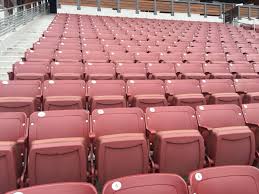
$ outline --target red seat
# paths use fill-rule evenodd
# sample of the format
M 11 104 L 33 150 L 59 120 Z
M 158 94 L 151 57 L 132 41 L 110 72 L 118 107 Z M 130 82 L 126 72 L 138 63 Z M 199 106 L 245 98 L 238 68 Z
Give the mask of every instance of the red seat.
M 230 72 L 228 63 L 215 63 L 209 64 L 211 63 L 205 63 L 203 66 L 203 68 L 207 78 L 220 79 L 232 79 L 233 77 L 233 76 Z
M 235 64 L 231 64 L 229 65 L 230 69 L 230 73 L 231 71 L 232 73 L 233 74 L 235 78 L 245 78 L 250 79 L 255 78 L 259 78 L 259 75 L 257 73 L 256 74 L 252 65 L 248 63 L 246 64 L 247 63 L 242 63 L 238 64 L 234 63 Z
M 258 103 L 259 101 L 259 80 L 257 79 L 235 79 L 234 82 L 236 91 L 242 96 L 244 104 L 245 103 Z
M 42 93 L 41 86 L 41 82 L 37 80 L 27 80 L 29 81 L 21 80 L 14 80 L 12 81 L 2 81 L 0 84 L 0 112 L 24 112 L 28 116 L 35 111 L 40 110 L 41 106 L 41 99 Z
M 198 53 L 200 54 L 198 54 L 195 53 L 191 54 L 183 54 L 183 61 L 190 62 L 188 63 L 197 62 L 205 62 L 205 55 L 203 54 Z
M 81 63 L 77 63 L 75 64 L 71 63 L 71 65 L 67 64 L 68 65 L 61 65 L 65 63 L 57 64 L 59 63 L 53 63 L 51 67 L 51 78 L 54 80 L 73 80 L 84 79 L 84 65 Z
M 136 53 L 135 54 L 135 59 L 137 62 L 144 63 L 159 63 L 160 59 L 160 53 L 150 53 L 138 52 Z
M 26 61 L 42 61 L 50 63 L 53 60 L 54 56 L 54 50 L 52 49 L 38 49 L 36 50 L 30 50 L 26 51 L 25 56 Z
M 149 169 L 148 158 L 148 149 L 147 142 L 145 138 L 145 131 L 144 114 L 140 109 L 136 108 L 118 108 L 114 109 L 98 109 L 92 112 L 92 132 L 95 138 L 96 145 L 96 149 L 95 154 L 97 158 L 97 172 L 98 182 L 102 185 L 107 181 L 124 176 L 147 173 Z M 123 166 L 119 164 L 123 161 Z
M 110 61 L 116 63 L 134 63 L 135 61 L 133 53 L 128 53 L 121 51 L 117 51 L 115 52 L 111 52 L 109 53 Z
M 203 69 L 202 64 L 198 63 L 190 63 L 192 64 L 184 63 L 177 63 L 175 67 L 177 75 L 178 74 L 179 79 L 203 79 L 207 76 L 204 73 Z
M 142 194 L 147 192 L 150 194 L 188 194 L 188 189 L 186 184 L 184 180 L 180 177 L 176 175 L 172 174 L 147 174 L 145 175 L 141 175 L 131 176 L 120 178 L 113 180 L 110 181 L 106 183 L 103 190 L 103 194 L 114 194 L 114 192 L 118 193 L 131 194 Z
M 148 108 L 146 111 L 146 125 L 150 136 L 155 135 L 154 140 L 154 162 L 158 165 L 158 169 L 160 173 L 174 173 L 178 174 L 182 176 L 187 176 L 191 171 L 202 168 L 204 164 L 205 153 L 205 149 L 203 139 L 201 135 L 198 130 L 198 127 L 194 109 L 190 107 L 186 106 L 177 106 L 175 107 L 170 106 L 166 107 L 160 107 Z
M 207 59 L 204 59 L 208 62 L 213 63 L 226 63 L 227 61 L 225 54 L 226 53 L 209 53 L 211 54 L 206 54 L 205 57 Z
M 165 80 L 176 79 L 176 74 L 174 66 L 174 64 L 164 63 L 148 63 L 147 66 L 147 71 L 149 79 L 158 79 Z
M 250 129 L 245 125 L 245 121 L 241 109 L 237 105 L 231 104 L 225 104 L 223 105 L 208 105 L 200 106 L 196 108 L 196 112 L 199 126 L 202 133 L 205 139 L 206 147 L 206 152 L 213 162 L 211 164 L 217 166 L 222 165 L 250 165 L 254 162 L 255 154 L 255 140 L 254 135 Z
M 85 82 L 82 80 L 48 80 L 50 81 L 45 81 L 43 85 L 44 88 L 43 93 L 43 102 L 44 110 L 56 110 L 77 109 L 84 109 L 85 107 Z
M 205 96 L 208 104 L 234 104 L 241 105 L 242 103 L 242 98 L 236 93 L 234 85 L 232 80 L 226 79 L 211 79 L 209 80 L 201 80 L 201 82 L 200 83 L 202 92 Z
M 91 63 L 104 63 L 109 62 L 109 57 L 107 53 L 106 52 L 96 51 L 86 51 L 84 52 L 83 53 L 83 58 L 84 62 Z
M 29 142 L 29 155 L 27 167 L 28 173 L 28 181 L 29 185 L 46 184 L 58 182 L 84 182 L 87 177 L 87 161 L 89 141 L 89 113 L 84 110 L 67 110 L 65 111 L 58 111 L 36 112 L 31 115 L 30 119 Z M 75 166 L 72 169 L 67 167 L 73 165 Z
M 82 54 L 80 50 L 58 50 L 60 51 L 56 51 L 55 56 L 55 60 L 61 62 L 81 62 L 82 60 Z
M 55 184 L 48 184 L 26 188 L 20 189 L 6 193 L 7 194 L 20 193 L 33 194 L 37 193 L 38 194 L 43 194 L 47 192 L 49 194 L 59 194 L 57 193 L 70 194 L 71 192 L 74 194 L 97 194 L 97 192 L 94 186 L 90 184 L 86 183 L 57 183 Z
M 112 63 L 86 63 L 85 70 L 85 76 L 86 80 L 106 80 L 115 79 L 116 75 L 115 69 L 115 65 Z
M 206 103 L 206 101 L 204 97 L 201 93 L 201 89 L 198 80 L 169 80 L 165 82 L 166 86 L 165 85 L 166 91 L 167 96 L 168 94 L 168 101 L 171 105 L 184 106 L 190 106 L 194 108 L 199 105 L 207 104 Z
M 116 69 L 117 74 L 119 79 L 128 80 L 132 79 L 137 80 L 142 80 L 147 78 L 145 64 L 143 63 L 119 63 Z
M 27 116 L 23 113 L 0 113 L 0 123 L 2 127 L 0 134 L 0 167 L 1 171 L 0 176 L 0 193 L 4 193 L 13 189 L 16 189 L 21 183 L 21 177 L 23 168 L 22 163 L 24 159 L 25 152 L 26 146 L 25 148 L 28 135 L 27 126 L 28 128 L 27 121 Z
M 147 107 L 163 106 L 167 106 L 167 101 L 165 97 L 165 93 L 164 84 L 162 80 L 131 80 L 127 81 L 127 93 L 129 106 L 138 107 L 139 107 L 144 111 L 145 111 Z
M 125 98 L 126 94 L 125 82 L 121 80 L 92 80 L 87 83 L 87 93 L 89 106 L 89 110 L 108 108 L 126 107 L 126 102 Z
M 163 62 L 168 63 L 181 63 L 183 59 L 182 56 L 182 54 L 180 53 L 161 53 L 160 58 Z
M 259 186 L 258 188 L 259 180 L 259 176 L 258 169 L 254 167 L 248 166 L 227 166 L 223 167 L 208 168 L 195 171 L 190 174 L 189 179 L 191 190 L 193 193 L 204 194 L 210 193 L 211 194 L 225 194 L 230 193 L 241 194 L 245 193 L 254 194 L 258 194 Z

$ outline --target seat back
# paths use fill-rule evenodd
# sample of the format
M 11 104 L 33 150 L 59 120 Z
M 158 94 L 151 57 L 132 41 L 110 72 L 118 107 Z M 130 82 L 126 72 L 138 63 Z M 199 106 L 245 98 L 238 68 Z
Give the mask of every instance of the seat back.
M 131 80 L 127 81 L 127 94 L 128 96 L 141 95 L 157 94 L 164 95 L 165 93 L 164 84 L 162 80 Z
M 166 93 L 171 95 L 186 94 L 199 94 L 201 93 L 201 89 L 198 80 L 193 80 L 189 79 L 191 80 L 167 80 L 165 83 Z
M 235 93 L 235 88 L 232 80 L 228 79 L 205 79 L 207 80 L 202 80 L 200 81 L 201 89 L 203 93 L 207 93 L 211 94 L 218 93 Z
M 176 72 L 179 73 L 203 73 L 203 69 L 202 64 L 196 63 L 197 64 L 193 63 L 177 63 L 175 67 L 176 68 Z
M 234 82 L 236 91 L 239 92 L 249 93 L 250 92 L 259 92 L 259 80 L 257 79 L 235 79 Z

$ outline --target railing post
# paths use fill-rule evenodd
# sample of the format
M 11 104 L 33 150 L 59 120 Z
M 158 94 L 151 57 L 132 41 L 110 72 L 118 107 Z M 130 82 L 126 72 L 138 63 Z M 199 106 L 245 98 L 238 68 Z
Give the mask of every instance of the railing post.
M 157 15 L 157 1 L 155 0 L 153 0 L 153 9 L 154 15 Z
M 97 7 L 97 11 L 101 11 L 101 9 L 100 0 L 96 0 Z
M 240 14 L 240 6 L 237 6 L 237 17 L 239 21 L 241 19 Z
M 121 12 L 120 7 L 120 0 L 116 0 L 116 3 L 117 13 L 120 13 Z
M 174 16 L 174 0 L 171 0 L 171 16 Z
M 248 19 L 251 20 L 251 7 L 249 5 L 248 10 Z
M 136 7 L 136 12 L 135 10 L 136 14 L 139 14 L 139 0 L 135 0 L 136 5 L 135 9 Z
M 224 12 L 223 11 L 224 8 L 222 8 L 226 5 L 224 4 L 225 5 L 220 4 L 220 13 L 219 18 L 222 19 L 222 16 Z
M 77 10 L 81 10 L 81 1 L 79 0 L 77 0 Z
M 189 0 L 188 2 L 188 6 L 187 11 L 188 17 L 191 17 L 191 4 Z
M 207 3 L 204 3 L 204 17 L 207 18 Z

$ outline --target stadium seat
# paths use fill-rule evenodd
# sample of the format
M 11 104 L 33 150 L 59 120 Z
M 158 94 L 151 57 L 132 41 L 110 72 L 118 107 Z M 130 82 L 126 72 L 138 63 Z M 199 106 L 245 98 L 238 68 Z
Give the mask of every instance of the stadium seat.
M 128 105 L 132 107 L 138 107 L 145 111 L 147 107 L 161 106 L 165 106 L 168 104 L 166 99 L 165 96 L 165 91 L 164 84 L 162 80 L 131 80 L 127 81 L 127 89 Z
M 28 116 L 35 111 L 40 110 L 41 108 L 41 99 L 42 93 L 41 86 L 41 82 L 37 80 L 14 80 L 10 81 L 2 81 L 0 84 L 0 112 L 24 112 Z
M 233 75 L 230 72 L 228 63 L 205 63 L 203 66 L 204 71 L 206 75 L 206 78 L 211 79 L 209 78 L 218 79 L 233 79 Z
M 259 80 L 257 79 L 235 79 L 234 82 L 236 91 L 237 91 L 242 98 L 243 99 L 243 103 L 258 103 L 259 101 Z
M 82 182 L 86 181 L 87 175 L 87 161 L 89 141 L 89 113 L 84 110 L 63 110 L 59 111 L 34 112 L 30 117 L 29 140 L 29 155 L 27 165 L 26 163 L 28 177 L 26 181 L 30 186 L 41 184 L 46 184 L 58 182 Z M 72 169 L 67 167 L 73 165 Z
M 258 188 L 259 178 L 259 173 L 257 168 L 249 166 L 223 166 L 225 167 L 220 167 L 208 168 L 195 171 L 190 174 L 189 179 L 191 189 L 190 189 L 192 193 L 205 194 L 209 193 L 212 194 L 225 194 L 230 193 L 241 194 L 245 193 L 254 194 L 258 194 L 259 186 Z
M 196 112 L 199 126 L 206 143 L 206 150 L 208 157 L 212 160 L 211 165 L 219 166 L 224 165 L 252 165 L 255 158 L 255 139 L 254 135 L 250 129 L 245 125 L 245 121 L 242 113 L 241 108 L 236 105 L 232 104 L 226 104 L 222 105 L 208 105 L 200 106 L 196 108 Z
M 175 53 L 161 53 L 160 57 L 160 61 L 161 60 L 166 63 L 181 63 L 183 59 L 182 56 L 182 54 L 181 53 L 177 53 L 173 52 Z
M 138 52 L 136 53 L 135 54 L 135 60 L 140 63 L 159 63 L 160 61 L 160 53 L 148 53 L 142 52 Z
M 165 85 L 166 93 L 168 97 L 168 101 L 171 105 L 184 106 L 190 106 L 194 108 L 199 105 L 207 104 L 206 103 L 206 101 L 204 97 L 201 93 L 201 89 L 198 80 L 166 80 Z
M 85 82 L 82 80 L 48 80 L 43 83 L 43 102 L 44 110 L 57 110 L 76 109 L 84 109 L 86 104 L 85 95 Z
M 115 179 L 110 181 L 106 183 L 103 189 L 103 193 L 101 194 L 112 194 L 117 193 L 132 194 L 142 194 L 147 192 L 151 194 L 188 194 L 188 189 L 186 184 L 184 180 L 180 177 L 176 175 L 172 174 L 164 174 L 160 173 L 162 174 L 151 174 L 141 175 L 131 176 L 120 178 Z
M 97 194 L 97 192 L 94 186 L 90 184 L 86 183 L 57 183 L 55 184 L 48 184 L 36 186 L 31 187 L 27 188 L 20 189 L 8 192 L 7 194 L 21 193 L 28 194 L 35 194 L 35 193 L 39 194 L 43 194 L 47 192 L 49 194 L 62 194 L 60 193 L 66 194 L 70 194 L 71 192 L 74 194 Z
M 195 112 L 191 107 L 185 106 L 169 106 L 165 107 L 155 107 L 147 108 L 146 113 L 146 124 L 148 132 L 150 136 L 154 136 L 154 161 L 157 165 L 159 173 L 173 173 L 177 174 L 181 176 L 188 176 L 191 171 L 202 168 L 204 164 L 205 158 L 205 149 L 203 139 L 201 135 L 198 130 L 198 126 L 196 117 Z
M 126 85 L 124 81 L 122 80 L 92 80 L 87 82 L 87 89 L 86 96 L 88 96 L 89 110 L 92 111 L 95 109 L 111 108 L 126 107 L 126 98 L 125 100 L 126 94 Z
M 148 145 L 145 136 L 145 125 L 143 112 L 138 108 L 121 108 L 111 109 L 97 109 L 92 112 L 92 127 L 91 129 L 96 147 L 95 152 L 96 157 L 98 182 L 102 185 L 106 182 L 112 179 L 132 175 L 146 173 L 149 171 L 148 153 Z M 120 164 L 123 159 L 123 165 Z
M 136 80 L 140 80 L 147 79 L 147 75 L 146 68 L 144 63 L 118 63 L 117 67 L 116 68 L 117 75 L 118 79 L 122 79 L 126 81 L 132 79 Z
M 55 60 L 59 62 L 81 62 L 82 60 L 82 54 L 80 50 L 58 50 L 60 51 L 56 51 L 55 56 Z
M 234 104 L 241 105 L 242 103 L 242 99 L 236 92 L 233 81 L 228 79 L 210 79 L 208 80 L 201 80 L 200 83 L 202 92 L 205 96 L 208 104 Z
M 227 61 L 225 54 L 226 53 L 209 53 L 211 54 L 206 54 L 205 57 L 206 62 L 215 63 L 226 63 Z
M 150 79 L 158 79 L 165 80 L 176 79 L 176 74 L 174 66 L 174 64 L 168 63 L 149 63 L 145 66 L 147 66 L 147 71 L 149 80 Z
M 128 53 L 121 51 L 117 51 L 115 52 L 116 51 L 112 52 L 109 53 L 110 61 L 114 63 L 133 63 L 135 62 L 134 55 L 133 53 Z
M 104 63 L 109 62 L 109 57 L 107 53 L 106 52 L 96 51 L 87 51 L 83 52 L 83 61 L 87 63 Z
M 179 79 L 205 79 L 206 75 L 204 73 L 203 69 L 202 64 L 198 63 L 177 63 L 175 66 L 176 72 L 178 76 Z
M 15 113 L 0 113 L 0 124 L 2 128 L 0 132 L 0 167 L 1 171 L 0 176 L 0 192 L 3 193 L 15 189 L 21 185 L 21 177 L 23 168 L 22 163 L 24 159 L 27 137 L 28 137 L 27 122 L 27 116 L 23 113 L 13 112 Z
M 73 63 L 65 65 L 61 65 L 65 63 L 54 62 L 56 63 L 52 63 L 51 70 L 51 79 L 54 80 L 73 80 L 84 79 L 84 66 L 82 63 L 78 63 L 74 64 Z
M 28 61 L 39 61 L 46 62 L 50 63 L 54 58 L 54 49 L 39 49 L 35 50 L 27 50 L 25 54 L 25 60 Z
M 230 71 L 234 76 L 234 78 L 247 78 L 245 79 L 259 78 L 259 75 L 257 73 L 256 74 L 252 65 L 248 63 L 239 63 L 241 64 L 236 63 L 232 64 L 233 63 L 229 64 L 230 70 Z
M 114 79 L 116 78 L 115 65 L 112 63 L 86 63 L 85 66 L 85 79 L 88 80 L 107 80 Z
M 205 55 L 200 53 L 192 53 L 190 54 L 183 54 L 183 61 L 186 62 L 191 63 L 195 62 L 199 62 L 201 63 L 205 62 Z

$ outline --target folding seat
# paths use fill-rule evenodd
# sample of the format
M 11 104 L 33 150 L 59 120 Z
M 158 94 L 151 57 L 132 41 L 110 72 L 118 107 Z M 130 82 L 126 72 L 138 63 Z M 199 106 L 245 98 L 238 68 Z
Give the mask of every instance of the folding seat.
M 205 57 L 206 62 L 215 63 L 226 63 L 227 61 L 225 54 L 226 53 L 209 53 L 211 54 L 206 54 Z
M 99 44 L 82 44 L 82 49 L 83 53 L 89 51 L 104 51 L 104 49 L 103 45 Z
M 72 62 L 71 65 L 61 65 L 59 64 L 57 65 L 54 63 L 51 68 L 51 79 L 56 80 L 73 80 L 84 79 L 84 66 L 83 64 L 79 65 L 72 65 Z
M 160 61 L 160 53 L 148 53 L 142 52 L 138 52 L 136 53 L 135 54 L 135 60 L 140 63 L 159 63 Z
M 116 78 L 115 65 L 112 63 L 86 63 L 85 70 L 85 79 L 88 80 L 107 80 L 114 79 Z
M 145 40 L 142 41 L 141 39 L 139 42 L 138 40 L 138 45 L 141 46 L 156 46 L 156 41 L 154 40 L 145 41 Z
M 235 47 L 229 47 L 231 48 L 227 47 L 227 49 L 225 46 L 224 51 L 226 54 L 235 54 L 240 53 L 241 55 L 240 49 Z
M 114 40 L 114 38 L 113 34 L 109 33 L 101 33 L 103 32 L 97 34 L 97 35 L 99 39 L 110 40 Z
M 242 98 L 236 93 L 233 81 L 229 79 L 210 79 L 208 80 L 201 80 L 200 83 L 202 92 L 205 96 L 208 104 L 232 104 L 241 105 L 242 103 Z
M 206 78 L 221 79 L 232 79 L 233 77 L 233 76 L 230 72 L 228 63 L 211 63 L 206 63 L 203 65 L 203 69 L 206 75 Z
M 52 30 L 51 31 L 47 30 L 43 32 L 43 36 L 46 37 L 61 37 L 62 35 L 62 33 L 63 29 L 62 29 L 58 31 Z
M 67 43 L 61 42 L 58 46 L 58 50 L 63 50 L 61 51 L 66 50 L 81 50 L 81 46 L 80 42 L 78 43 Z
M 120 41 L 119 43 L 119 40 L 105 40 L 103 39 L 100 41 L 102 45 L 119 45 Z
M 180 53 L 161 53 L 160 58 L 160 60 L 166 63 L 181 63 L 183 59 L 182 56 L 182 54 Z
M 145 111 L 147 107 L 165 106 L 168 104 L 166 99 L 165 97 L 165 93 L 164 84 L 162 80 L 130 80 L 128 81 L 127 82 L 127 89 L 128 105 L 132 107 L 138 107 Z
M 240 53 L 235 53 L 233 54 L 227 54 L 226 57 L 228 62 L 231 63 L 247 63 L 247 61 L 244 55 Z
M 186 184 L 184 180 L 180 177 L 176 175 L 172 174 L 165 174 L 159 173 L 161 174 L 151 174 L 141 175 L 131 176 L 120 178 L 115 179 L 110 181 L 106 183 L 103 189 L 103 194 L 113 194 L 116 190 L 116 193 L 133 194 L 131 193 L 138 194 L 142 194 L 148 191 L 148 193 L 153 194 L 188 194 L 188 189 Z
M 250 48 L 252 47 L 248 48 L 240 48 L 241 52 L 241 53 L 246 54 L 258 54 L 258 51 L 254 48 Z
M 2 81 L 0 84 L 0 112 L 23 112 L 28 116 L 35 111 L 40 110 L 41 106 L 41 95 L 42 97 L 41 82 L 38 80 L 13 80 L 11 81 Z
M 97 194 L 97 192 L 95 188 L 92 184 L 84 183 L 57 183 L 53 184 L 48 184 L 30 187 L 28 188 L 24 188 L 13 191 L 6 193 L 7 194 L 20 193 L 33 194 L 37 193 L 38 194 L 43 194 L 47 192 L 49 194 L 59 194 L 57 193 L 70 194 L 71 192 L 74 194 L 84 194 L 82 193 L 89 194 Z
M 84 52 L 83 53 L 83 61 L 89 63 L 89 62 L 92 63 L 104 63 L 109 62 L 109 57 L 108 53 L 99 51 L 86 51 Z
M 61 51 L 56 51 L 55 56 L 55 60 L 61 62 L 81 62 L 82 60 L 82 54 L 80 50 L 59 50 Z
M 44 88 L 43 93 L 43 100 L 44 110 L 53 110 L 84 109 L 85 107 L 86 102 L 85 95 L 85 82 L 82 80 L 48 80 L 50 81 L 45 81 L 43 85 Z
M 126 89 L 125 82 L 122 80 L 92 80 L 87 83 L 87 90 L 86 95 L 88 98 L 89 111 L 93 111 L 94 109 L 113 108 L 126 107 Z
M 238 64 L 234 63 L 235 64 L 230 63 L 232 64 L 229 64 L 230 71 L 234 76 L 236 78 L 249 78 L 247 79 L 252 78 L 250 79 L 255 78 L 259 78 L 259 75 L 256 73 L 255 72 L 252 64 L 246 63 L 242 63 Z
M 247 61 L 257 63 L 259 63 L 259 54 L 248 54 L 246 55 Z
M 147 108 L 146 113 L 146 126 L 149 134 L 154 141 L 154 161 L 157 165 L 159 173 L 173 173 L 177 174 L 181 176 L 188 176 L 191 171 L 203 168 L 204 163 L 205 159 L 205 149 L 203 139 L 201 135 L 198 130 L 198 126 L 196 117 L 194 109 L 188 106 L 170 106 L 164 107 Z
M 96 45 L 94 44 L 100 45 L 100 40 L 98 39 L 94 39 L 82 38 L 81 40 L 82 46 L 84 44 L 89 45 L 87 44 L 92 45 Z
M 138 44 L 138 42 L 134 40 L 120 40 L 120 45 L 126 46 L 130 45 L 131 46 L 137 46 Z
M 94 39 L 99 40 L 96 38 L 98 38 L 96 33 L 95 32 L 91 32 L 81 31 L 80 36 L 82 39 L 86 39 L 91 40 L 89 39 Z
M 109 55 L 110 61 L 116 63 L 133 63 L 135 62 L 134 55 L 133 53 L 128 53 L 121 51 L 116 51 L 114 52 L 110 52 Z
M 117 65 L 116 70 L 118 79 L 128 80 L 132 79 L 137 80 L 142 80 L 147 78 L 147 74 L 146 70 L 145 65 L 144 63 L 118 63 L 118 67 Z
M 94 139 L 94 143 L 96 160 L 96 170 L 98 182 L 102 185 L 109 180 L 125 176 L 147 173 L 149 169 L 148 155 L 149 151 L 147 141 L 145 137 L 145 130 L 144 113 L 138 108 L 109 108 L 105 109 L 97 109 L 93 111 L 92 116 L 91 135 Z M 120 164 L 123 160 L 123 165 Z
M 104 50 L 107 52 L 117 52 L 118 51 L 122 52 L 126 52 L 125 46 L 124 48 L 122 45 L 104 45 Z
M 50 70 L 48 65 L 37 65 L 37 63 L 33 62 L 36 64 L 23 64 L 17 63 L 13 65 L 13 75 L 15 80 L 39 80 L 44 81 L 45 79 L 49 79 L 49 76 Z
M 258 103 L 259 101 L 259 80 L 257 79 L 235 79 L 234 81 L 236 92 L 240 94 L 243 100 L 243 103 Z
M 178 78 L 183 79 L 203 79 L 207 76 L 204 73 L 202 64 L 198 63 L 177 63 L 175 66 L 176 72 L 178 76 Z
M 126 51 L 131 53 L 138 52 L 147 52 L 147 46 L 140 46 L 132 45 L 128 45 L 124 48 L 126 48 Z
M 205 62 L 205 55 L 203 54 L 197 54 L 199 53 L 195 54 L 197 53 L 191 54 L 185 54 L 187 53 L 183 54 L 183 61 L 186 62 L 192 63 L 193 62 Z
M 37 42 L 33 44 L 33 50 L 37 50 L 50 49 L 57 49 L 58 47 L 59 46 L 51 41 L 47 42 L 43 41 L 45 42 Z
M 147 64 L 147 68 L 148 78 L 151 79 L 158 79 L 165 80 L 176 79 L 176 74 L 174 66 L 174 64 L 168 63 L 149 63 Z
M 28 135 L 27 124 L 27 118 L 25 114 L 20 112 L 16 112 L 12 113 L 0 113 L 0 123 L 2 128 L 0 132 L 0 158 L 1 156 L 0 165 L 1 172 L 0 177 L 0 193 L 4 193 L 13 189 L 16 189 L 21 183 L 21 177 L 23 168 L 22 163 L 24 159 L 26 144 L 27 139 Z
M 26 163 L 27 169 L 26 175 L 27 175 L 26 183 L 31 186 L 35 185 L 59 182 L 84 182 L 87 177 L 87 160 L 89 144 L 89 112 L 82 110 L 63 110 L 59 111 L 34 112 L 30 117 L 29 140 L 29 151 L 28 162 Z M 73 168 L 68 168 L 68 166 L 73 166 Z
M 147 41 L 147 35 L 131 35 L 131 39 L 133 40 L 140 41 Z
M 186 52 L 189 53 L 201 53 L 201 52 L 205 53 L 206 49 L 205 46 L 196 47 L 198 46 L 194 47 L 187 47 Z
M 230 193 L 241 194 L 245 193 L 254 194 L 258 194 L 258 184 L 259 182 L 258 169 L 254 167 L 248 166 L 223 166 L 221 167 L 208 168 L 195 171 L 190 174 L 189 179 L 191 191 L 192 193 L 207 194 L 207 193 L 214 194 L 225 194 Z
M 26 51 L 25 56 L 25 60 L 28 61 L 40 61 L 49 62 L 49 63 L 53 60 L 54 56 L 54 50 L 52 49 L 39 49 L 37 50 L 30 50 Z
M 79 38 L 80 36 L 80 35 L 79 31 L 67 30 L 65 30 L 62 35 L 63 37 L 70 38 Z
M 254 135 L 250 129 L 245 124 L 244 118 L 242 113 L 241 108 L 234 104 L 225 104 L 223 105 L 208 105 L 200 106 L 196 108 L 196 112 L 199 126 L 202 133 L 205 139 L 206 150 L 207 154 L 211 161 L 211 165 L 219 166 L 222 165 L 250 165 L 253 163 L 255 156 L 255 139 Z
M 246 124 L 253 132 L 255 136 L 256 148 L 257 152 L 259 149 L 259 130 L 258 132 L 259 127 L 258 116 L 259 108 L 259 104 L 257 103 L 252 103 L 250 104 L 244 104 L 242 105 L 242 109 Z
M 118 33 L 116 32 L 115 36 L 114 34 L 115 38 L 115 39 L 122 40 L 131 40 L 131 37 L 130 36 L 126 34 Z
M 201 89 L 198 80 L 169 80 L 165 82 L 166 93 L 168 97 L 168 101 L 171 105 L 184 106 L 190 106 L 194 108 L 199 105 L 207 104 L 206 103 L 206 101 L 204 97 L 201 93 Z
M 156 53 L 160 53 L 167 52 L 167 47 L 169 46 L 147 46 L 147 51 L 153 53 L 151 52 Z

